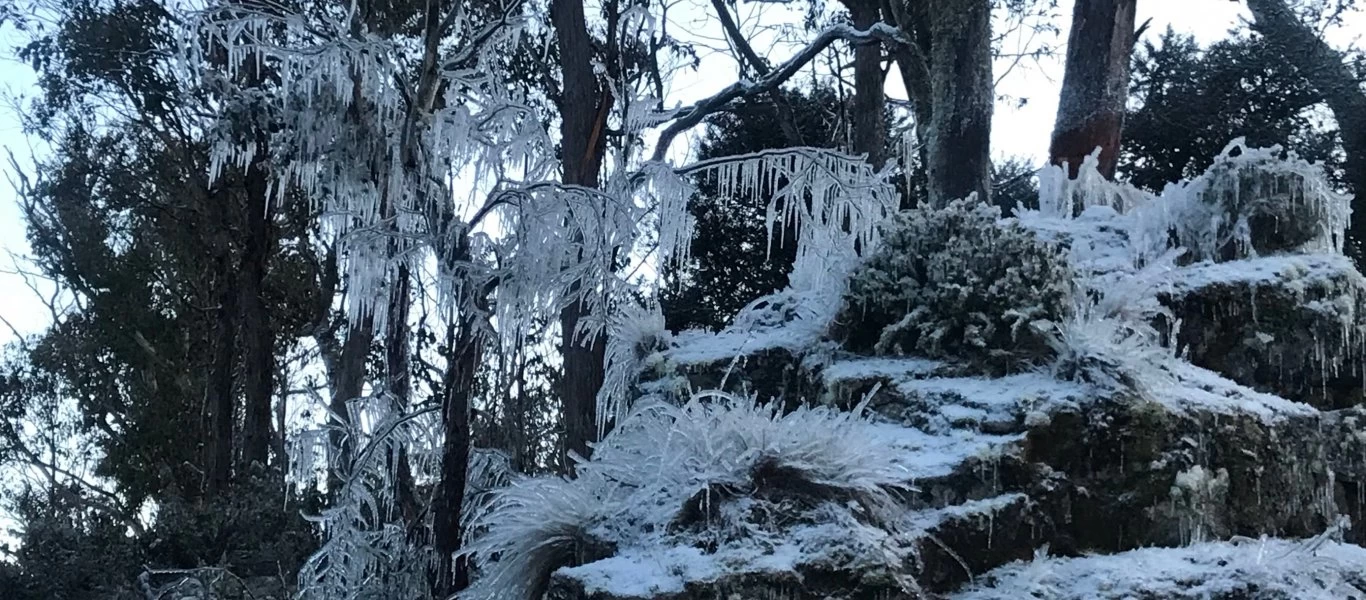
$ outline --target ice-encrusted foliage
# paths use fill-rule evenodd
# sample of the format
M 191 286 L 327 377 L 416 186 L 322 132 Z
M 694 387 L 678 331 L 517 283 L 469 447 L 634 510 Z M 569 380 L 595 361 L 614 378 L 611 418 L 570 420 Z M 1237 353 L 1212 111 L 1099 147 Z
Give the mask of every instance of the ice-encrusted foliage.
M 441 56 L 433 78 L 422 75 L 420 94 L 445 94 L 427 115 L 408 90 L 414 40 L 400 36 L 386 37 L 366 30 L 352 11 L 301 13 L 275 6 L 246 3 L 214 7 L 193 15 L 185 24 L 184 62 L 192 76 L 223 90 L 226 113 L 239 104 L 251 104 L 264 130 L 276 131 L 266 143 L 225 130 L 215 137 L 209 176 L 217 179 L 226 164 L 243 168 L 257 160 L 267 159 L 275 197 L 283 198 L 286 190 L 297 190 L 319 210 L 326 228 L 338 237 L 352 318 L 372 317 L 378 330 L 384 330 L 385 311 L 391 270 L 430 251 L 444 259 L 465 233 L 459 215 L 480 207 L 479 187 L 463 198 L 454 193 L 449 176 L 462 171 L 476 180 L 541 181 L 555 168 L 550 142 L 531 108 L 497 78 L 493 64 L 502 50 L 519 41 L 521 21 L 511 16 L 487 20 L 471 11 L 454 11 L 449 43 L 454 50 Z M 243 87 L 260 65 L 271 69 L 274 83 Z M 214 52 L 226 57 L 221 71 L 205 67 Z M 272 156 L 257 156 L 266 148 Z
M 1048 347 L 1030 325 L 1037 320 L 1062 321 L 1071 307 L 1072 275 L 1061 250 L 1012 221 L 1001 221 L 998 208 L 967 199 L 954 202 L 942 209 L 923 207 L 901 212 L 885 228 L 882 246 L 852 275 L 838 324 L 852 349 L 871 349 L 880 354 L 913 354 L 936 358 L 960 358 L 1000 368 L 1046 356 Z
M 416 590 L 425 590 L 427 574 L 437 558 L 428 546 L 413 543 L 403 522 L 393 517 L 398 509 L 397 469 L 400 460 L 415 459 L 421 471 L 428 471 L 434 455 L 409 453 L 406 449 L 435 448 L 436 424 L 432 411 L 401 415 L 391 409 L 392 398 L 381 396 L 358 399 L 349 403 L 351 419 L 332 426 L 333 434 L 343 436 L 355 451 L 341 458 L 342 464 L 334 465 L 340 487 L 332 504 L 311 518 L 326 536 L 323 544 L 299 570 L 301 600 L 358 597 L 408 597 Z M 298 453 L 295 460 L 313 457 L 313 453 Z M 301 436 L 310 443 L 318 436 Z
M 1170 348 L 1179 325 L 1171 311 L 1158 302 L 1157 295 L 1181 253 L 1174 251 L 1119 281 L 1079 279 L 1076 284 L 1076 305 L 1069 318 L 1060 323 L 1039 323 L 1056 355 L 1051 367 L 1053 375 L 1061 379 L 1098 385 L 1108 389 L 1146 392 L 1159 383 L 1171 381 L 1171 375 L 1165 368 L 1174 357 Z
M 833 510 L 855 524 L 885 524 L 894 519 L 898 491 L 909 489 L 909 471 L 893 455 L 862 411 L 847 412 L 825 407 L 806 407 L 784 414 L 780 407 L 716 393 L 702 393 L 681 407 L 660 403 L 640 406 L 597 446 L 592 460 L 579 464 L 577 479 L 526 478 L 496 493 L 486 508 L 475 517 L 472 528 L 479 532 L 467 549 L 481 574 L 461 598 L 512 600 L 537 598 L 555 569 L 600 559 L 622 551 L 681 546 L 711 547 L 704 554 L 721 554 L 734 545 L 755 545 L 754 551 L 783 538 L 783 529 Z M 777 523 L 760 517 L 780 509 L 789 517 Z M 899 570 L 898 564 L 884 564 L 884 569 Z M 905 557 L 891 551 L 894 563 Z M 846 535 L 859 535 L 855 526 Z
M 1327 382 L 1360 361 L 1359 277 L 1341 255 L 1350 199 L 1333 191 L 1320 168 L 1274 148 L 1254 150 L 1238 139 L 1228 145 L 1206 173 L 1190 181 L 1169 184 L 1161 195 L 1146 194 L 1124 183 L 1104 180 L 1089 159 L 1073 181 L 1057 166 L 1041 171 L 1040 209 L 1017 211 L 1022 222 L 1042 236 L 1063 243 L 1078 274 L 1081 310 L 1077 319 L 1053 325 L 1053 344 L 1059 350 L 1058 375 L 1101 383 L 1163 381 L 1159 363 L 1171 358 L 1171 352 L 1157 352 L 1154 347 L 1181 348 L 1194 363 L 1218 370 L 1244 384 L 1270 388 L 1303 401 L 1313 386 L 1325 397 Z M 1297 382 L 1294 388 L 1276 380 L 1287 376 Z
M 1065 221 L 1083 217 L 1091 207 L 1103 207 L 1118 214 L 1113 223 L 1122 229 L 1127 242 L 1123 252 L 1137 269 L 1177 248 L 1185 249 L 1184 261 L 1224 261 L 1285 252 L 1341 253 L 1351 210 L 1350 197 L 1334 191 L 1321 167 L 1275 148 L 1249 148 L 1241 138 L 1228 144 L 1205 173 L 1190 181 L 1169 183 L 1160 195 L 1150 194 L 1124 183 L 1108 181 L 1096 171 L 1094 158 L 1088 158 L 1074 179 L 1069 179 L 1064 168 L 1052 165 L 1041 169 L 1039 210 L 1016 209 L 1023 220 L 1038 222 L 1040 218 Z
M 1164 200 L 1174 211 L 1172 224 L 1178 244 L 1190 250 L 1192 259 L 1229 260 L 1290 251 L 1341 252 L 1351 210 L 1348 197 L 1333 190 L 1320 167 L 1306 162 L 1293 155 L 1282 156 L 1281 148 L 1251 149 L 1240 139 L 1229 144 L 1204 174 L 1188 183 L 1170 186 L 1163 193 Z
M 797 243 L 797 257 L 790 279 L 795 289 L 812 288 L 839 280 L 847 269 L 879 244 L 879 224 L 896 209 L 899 198 L 886 173 L 874 170 L 865 160 L 826 149 L 810 148 L 787 148 L 705 161 L 679 169 L 694 176 L 714 178 L 720 195 L 756 199 L 767 192 L 764 224 L 771 245 Z M 786 239 L 794 230 L 798 239 Z
M 1122 213 L 1147 202 L 1148 194 L 1131 186 L 1110 182 L 1098 170 L 1099 153 L 1099 148 L 1083 160 L 1075 178 L 1068 177 L 1067 165 L 1046 165 L 1039 173 L 1039 211 L 1045 214 L 1069 218 L 1079 216 L 1089 207 L 1098 206 L 1108 207 Z M 1024 210 L 1017 207 L 1017 212 Z
M 299 570 L 300 600 L 333 600 L 339 598 L 414 598 L 428 589 L 427 579 L 439 556 L 428 544 L 427 536 L 414 534 L 432 527 L 430 515 L 410 523 L 396 517 L 405 502 L 416 503 L 415 490 L 399 490 L 398 470 L 404 460 L 416 481 L 431 481 L 438 471 L 441 425 L 435 408 L 403 414 L 393 410 L 393 397 L 382 394 L 348 402 L 349 419 L 296 436 L 291 467 L 300 485 L 316 486 L 323 472 L 316 469 L 317 451 L 328 437 L 339 437 L 351 452 L 337 457 L 329 472 L 337 474 L 328 484 L 338 486 L 332 503 L 315 515 L 304 515 L 325 534 L 324 542 Z M 486 505 L 493 490 L 510 484 L 512 469 L 507 456 L 497 451 L 472 448 L 467 477 L 465 505 L 474 508 Z
M 608 338 L 605 350 L 605 378 L 597 398 L 597 428 L 600 436 L 606 432 L 609 421 L 620 422 L 625 419 L 630 406 L 628 400 L 632 384 L 645 366 L 647 357 L 667 347 L 671 336 L 665 324 L 664 316 L 657 304 L 645 306 L 631 305 L 619 310 L 608 327 Z

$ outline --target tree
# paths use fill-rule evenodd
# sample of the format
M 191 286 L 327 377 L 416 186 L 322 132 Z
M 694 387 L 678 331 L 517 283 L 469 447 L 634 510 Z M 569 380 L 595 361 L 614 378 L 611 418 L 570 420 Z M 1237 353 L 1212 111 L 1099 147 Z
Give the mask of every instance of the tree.
M 687 261 L 676 267 L 666 265 L 660 301 L 668 328 L 675 331 L 691 328 L 719 330 L 744 306 L 763 295 L 785 288 L 796 257 L 795 231 L 784 232 L 781 240 L 771 242 L 764 226 L 765 210 L 775 190 L 766 190 L 755 196 L 724 193 L 714 180 L 698 181 L 698 193 L 689 200 L 688 211 L 697 222 Z M 785 90 L 772 92 L 768 97 L 741 101 L 730 110 L 715 115 L 707 121 L 707 135 L 699 144 L 698 159 L 707 160 L 789 147 L 789 134 L 781 127 L 784 117 L 777 107 L 785 106 L 806 117 L 797 123 L 797 134 L 807 144 L 818 147 L 834 147 L 840 140 L 838 125 L 841 108 L 833 89 L 817 88 L 812 94 Z
M 989 142 L 994 101 L 994 86 L 991 61 L 991 2 L 987 0 L 912 0 L 903 4 L 892 0 L 888 10 L 910 42 L 897 47 L 897 62 L 915 113 L 917 131 L 924 147 L 922 162 L 926 165 L 928 200 L 934 206 L 943 206 L 952 200 L 975 194 L 979 201 L 989 202 L 991 165 Z
M 1308 25 L 1294 14 L 1287 3 L 1282 0 L 1248 0 L 1248 6 L 1254 16 L 1253 29 L 1265 37 L 1287 62 L 1291 63 L 1322 96 L 1338 122 L 1342 138 L 1347 179 L 1358 200 L 1349 234 L 1358 261 L 1366 235 L 1366 211 L 1360 203 L 1366 196 L 1366 93 L 1361 86 L 1361 77 L 1345 64 L 1343 55 L 1328 44 Z
M 1096 149 L 1100 149 L 1098 169 L 1106 178 L 1114 178 L 1123 129 L 1132 49 L 1134 44 L 1136 0 L 1077 0 L 1074 6 L 1057 117 L 1049 149 L 1050 161 L 1054 164 L 1068 164 L 1070 177 L 1074 177 L 1084 158 Z
M 1315 112 L 1323 99 L 1295 68 L 1261 37 L 1235 37 L 1201 48 L 1193 38 L 1167 30 L 1156 43 L 1145 42 L 1134 57 L 1130 109 L 1126 117 L 1126 140 L 1119 157 L 1119 177 L 1147 190 L 1158 192 L 1169 183 L 1196 177 L 1207 169 L 1229 140 L 1244 136 L 1251 147 L 1264 147 L 1279 143 L 1305 159 L 1323 163 L 1331 179 L 1343 185 L 1338 132 L 1321 126 Z

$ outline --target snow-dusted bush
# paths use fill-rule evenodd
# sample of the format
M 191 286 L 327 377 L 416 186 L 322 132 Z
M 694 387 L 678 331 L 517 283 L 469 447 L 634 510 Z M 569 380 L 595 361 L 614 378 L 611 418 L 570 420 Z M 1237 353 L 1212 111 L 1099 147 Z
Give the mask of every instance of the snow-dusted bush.
M 1350 211 L 1349 198 L 1334 191 L 1320 167 L 1291 155 L 1283 157 L 1280 147 L 1249 149 L 1241 138 L 1230 143 L 1204 174 L 1188 183 L 1170 186 L 1163 192 L 1163 201 L 1173 212 L 1173 227 L 1177 243 L 1189 249 L 1193 259 L 1222 261 L 1278 252 L 1305 250 L 1341 251 Z
M 1031 362 L 1048 353 L 1048 345 L 1029 325 L 1036 320 L 1062 321 L 1071 305 L 1071 271 L 1061 250 L 1013 221 L 1001 221 L 998 208 L 968 200 L 959 200 L 942 209 L 920 208 L 901 212 L 884 230 L 882 246 L 852 276 L 836 331 L 853 350 L 872 350 L 880 354 L 915 354 L 935 358 L 964 358 L 998 369 L 1020 362 Z
M 736 545 L 757 547 L 786 536 L 781 529 L 829 518 L 832 510 L 865 529 L 883 531 L 892 527 L 899 491 L 908 490 L 911 472 L 861 410 L 846 412 L 824 407 L 806 407 L 784 414 L 780 407 L 718 393 L 703 393 L 681 407 L 660 403 L 640 406 L 596 447 L 593 460 L 580 463 L 576 480 L 548 477 L 523 479 L 498 492 L 484 510 L 476 514 L 469 528 L 478 533 L 466 548 L 477 568 L 476 582 L 460 598 L 512 600 L 538 598 L 555 569 L 604 558 L 630 548 L 707 547 L 707 554 L 721 553 Z M 882 568 L 898 572 L 902 557 L 893 551 Z M 840 527 L 841 535 L 864 535 L 859 527 Z M 763 518 L 782 506 L 782 522 Z

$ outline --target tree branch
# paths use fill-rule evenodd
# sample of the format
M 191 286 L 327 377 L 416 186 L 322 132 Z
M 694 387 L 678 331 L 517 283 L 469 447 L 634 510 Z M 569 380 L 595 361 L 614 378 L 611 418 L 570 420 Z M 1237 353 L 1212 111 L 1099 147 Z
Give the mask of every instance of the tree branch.
M 765 60 L 756 53 L 745 38 L 722 0 L 712 0 L 712 4 L 725 31 L 730 38 L 739 55 L 743 58 L 742 64 L 746 62 L 761 77 L 769 75 L 772 70 Z M 804 146 L 805 143 L 796 125 L 792 110 L 779 91 L 775 89 L 769 93 L 778 117 L 779 125 L 788 143 L 794 146 Z
M 896 28 L 884 23 L 879 23 L 866 30 L 859 30 L 847 25 L 839 25 L 826 30 L 795 56 L 757 82 L 736 82 L 718 93 L 690 107 L 661 133 L 651 160 L 657 162 L 662 161 L 672 141 L 678 135 L 702 122 L 709 115 L 723 108 L 734 100 L 775 90 L 834 42 L 843 39 L 856 43 L 882 42 L 902 46 L 910 45 L 910 41 Z

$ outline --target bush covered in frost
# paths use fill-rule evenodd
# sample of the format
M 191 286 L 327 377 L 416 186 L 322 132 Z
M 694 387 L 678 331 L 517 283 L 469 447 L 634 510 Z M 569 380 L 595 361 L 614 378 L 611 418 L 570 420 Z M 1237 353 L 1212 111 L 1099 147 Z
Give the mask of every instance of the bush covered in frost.
M 474 560 L 476 583 L 459 596 L 464 599 L 528 600 L 543 595 L 555 570 L 644 549 L 690 548 L 698 560 L 720 564 L 780 540 L 822 535 L 809 551 L 808 560 L 856 561 L 870 571 L 880 565 L 890 586 L 914 584 L 900 579 L 902 556 L 873 542 L 886 537 L 914 473 L 860 408 L 852 412 L 826 407 L 805 407 L 785 413 L 780 406 L 714 392 L 697 394 L 682 407 L 661 403 L 639 407 L 597 446 L 592 460 L 581 463 L 573 480 L 556 477 L 524 478 L 493 494 L 490 502 L 476 511 L 468 528 L 477 533 L 464 551 Z M 856 548 L 869 548 L 868 555 L 857 555 Z
M 961 199 L 942 209 L 919 208 L 901 212 L 884 230 L 883 244 L 851 278 L 842 311 L 834 330 L 850 349 L 887 354 L 913 354 L 936 358 L 962 358 L 999 370 L 1048 355 L 1048 343 L 1029 325 L 1038 320 L 1061 322 L 1070 310 L 1072 273 L 1060 248 L 1041 240 L 1014 221 L 1001 221 L 997 207 Z
M 1293 156 L 1282 156 L 1281 148 L 1248 149 L 1240 138 L 1229 144 L 1204 174 L 1186 184 L 1169 186 L 1163 195 L 1173 214 L 1173 229 L 1178 243 L 1191 251 L 1189 259 L 1225 261 L 1273 253 L 1305 250 L 1340 251 L 1350 213 L 1349 199 L 1333 190 L 1320 167 Z

